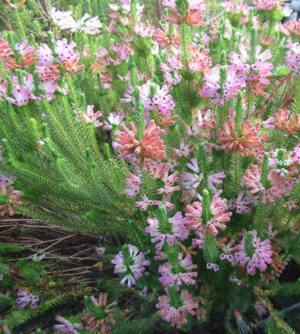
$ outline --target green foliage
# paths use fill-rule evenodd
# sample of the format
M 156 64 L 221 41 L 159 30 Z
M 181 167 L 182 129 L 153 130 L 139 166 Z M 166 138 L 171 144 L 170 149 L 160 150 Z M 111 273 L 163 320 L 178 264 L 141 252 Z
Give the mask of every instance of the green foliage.
M 79 288 L 74 291 L 69 292 L 47 300 L 39 305 L 34 309 L 27 309 L 23 311 L 13 311 L 4 321 L 4 323 L 12 332 L 14 334 L 20 333 L 21 329 L 30 324 L 35 324 L 36 321 L 43 318 L 46 319 L 52 314 L 54 316 L 58 309 L 62 309 L 68 305 L 75 303 L 78 299 L 83 297 L 87 293 L 86 289 Z
M 155 326 L 158 321 L 159 320 L 157 316 L 155 316 L 144 318 L 137 318 L 133 320 L 127 320 L 123 318 L 118 310 L 116 310 L 115 315 L 116 322 L 117 322 L 115 327 L 112 332 L 112 334 L 140 334 L 145 333 L 145 329 L 147 329 L 147 333 L 152 334 L 150 333 L 155 333 Z

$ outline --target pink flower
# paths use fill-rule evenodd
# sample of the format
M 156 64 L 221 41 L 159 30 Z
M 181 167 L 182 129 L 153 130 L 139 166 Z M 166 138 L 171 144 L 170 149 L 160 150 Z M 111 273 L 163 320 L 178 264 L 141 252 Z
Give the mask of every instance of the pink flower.
M 155 108 L 159 114 L 164 115 L 170 115 L 175 108 L 175 104 L 172 97 L 169 93 L 169 88 L 166 84 L 161 87 L 148 81 L 147 83 L 140 87 L 140 98 L 145 108 L 145 112 L 149 112 Z
M 226 2 L 222 4 L 226 12 L 231 14 L 230 19 L 233 18 L 234 22 L 237 21 L 236 23 L 243 24 L 247 23 L 249 18 L 250 10 L 248 6 L 246 4 L 242 3 L 238 3 L 234 1 L 226 1 Z
M 6 40 L 1 37 L 0 40 L 0 60 L 4 61 L 11 57 L 14 53 L 9 44 Z
M 128 61 L 132 52 L 132 48 L 127 44 L 116 44 L 111 46 L 111 52 L 112 50 L 115 54 L 114 57 L 110 57 L 110 63 L 112 63 L 114 65 L 118 65 L 122 63 L 124 61 Z
M 154 36 L 155 31 L 155 27 L 153 25 L 146 23 L 140 23 L 134 27 L 133 31 L 138 35 L 142 37 L 146 37 L 151 38 Z
M 123 158 L 137 158 L 143 162 L 146 159 L 151 159 L 155 160 L 166 159 L 165 145 L 161 137 L 165 132 L 157 126 L 153 120 L 151 120 L 146 127 L 143 137 L 140 141 L 136 138 L 137 132 L 136 126 L 132 123 L 130 124 L 130 128 L 124 125 L 120 126 L 122 130 L 116 132 L 117 141 L 119 145 L 120 155 Z
M 171 196 L 173 192 L 181 190 L 179 185 L 175 185 L 175 183 L 179 181 L 179 173 L 178 171 L 168 175 L 168 173 L 165 173 L 162 179 L 163 183 L 164 181 L 164 186 L 158 189 L 157 192 L 159 194 L 164 194 L 165 196 L 165 198 L 169 199 Z
M 250 275 L 254 275 L 257 269 L 262 272 L 266 270 L 268 265 L 272 263 L 272 253 L 271 242 L 267 239 L 263 241 L 259 238 L 256 229 L 244 235 L 243 239 L 237 247 L 237 251 L 234 255 L 235 263 L 243 267 L 247 267 L 247 271 Z
M 232 210 L 234 210 L 239 214 L 248 213 L 251 211 L 251 207 L 250 206 L 253 202 L 253 201 L 249 199 L 246 195 L 244 191 L 240 191 L 237 198 L 232 201 L 230 207 L 231 205 Z
M 81 324 L 77 323 L 72 323 L 66 319 L 60 316 L 56 316 L 54 319 L 60 323 L 54 326 L 55 331 L 56 331 L 63 334 L 78 334 L 80 333 L 76 330 L 82 328 Z
M 289 45 L 289 49 L 286 54 L 285 60 L 290 70 L 294 72 L 295 74 L 299 76 L 300 74 L 300 44 L 298 43 L 290 43 Z
M 87 109 L 85 113 L 84 112 L 83 117 L 85 121 L 85 122 L 94 124 L 96 128 L 97 127 L 98 127 L 102 125 L 102 124 L 99 120 L 99 119 L 102 115 L 103 114 L 99 111 L 94 112 L 94 105 L 87 105 Z
M 245 80 L 248 87 L 253 93 L 259 95 L 266 96 L 264 89 L 270 82 L 269 78 L 272 74 L 273 65 L 269 61 L 272 57 L 271 51 L 267 50 L 262 52 L 262 47 L 258 46 L 256 49 L 255 62 L 250 64 L 249 61 L 249 54 L 244 45 L 240 45 L 239 49 L 240 53 L 231 52 L 229 56 L 229 60 L 232 64 L 230 67 L 240 75 Z
M 174 245 L 176 239 L 185 240 L 188 236 L 188 231 L 185 225 L 185 221 L 181 213 L 177 212 L 173 217 L 168 219 L 168 221 L 159 221 L 159 219 L 155 217 L 149 217 L 147 220 L 148 225 L 144 230 L 151 235 L 151 239 L 152 243 L 156 244 L 156 248 L 159 252 L 163 247 L 165 242 L 170 246 Z
M 135 174 L 130 173 L 128 178 L 125 180 L 127 187 L 124 191 L 127 195 L 130 198 L 135 196 L 139 194 L 140 190 L 140 186 L 142 182 L 140 178 L 140 177 L 133 175 Z
M 174 259 L 174 264 L 169 262 L 165 263 L 159 267 L 159 272 L 161 276 L 159 280 L 164 287 L 173 286 L 177 287 L 177 288 L 183 284 L 188 285 L 195 285 L 196 283 L 197 272 L 195 270 L 197 267 L 197 265 L 193 264 L 191 256 L 187 255 L 184 257 L 182 253 L 178 253 L 177 261 Z
M 248 189 L 252 196 L 256 197 L 260 197 L 263 204 L 269 203 L 272 204 L 274 203 L 276 199 L 280 199 L 285 195 L 290 192 L 293 185 L 290 183 L 285 182 L 284 178 L 280 177 L 277 173 L 273 171 L 268 174 L 268 180 L 270 184 L 268 188 L 265 188 L 262 183 L 261 176 L 261 171 L 257 165 L 251 164 L 245 173 L 243 177 L 243 182 L 246 188 Z
M 210 209 L 212 217 L 208 221 L 204 222 L 202 217 L 203 211 L 203 207 L 201 202 L 195 202 L 187 206 L 186 211 L 186 216 L 187 224 L 191 229 L 198 230 L 202 233 L 206 231 L 215 236 L 219 233 L 219 230 L 224 230 L 226 227 L 225 223 L 229 222 L 232 214 L 228 210 L 227 204 L 226 200 L 219 198 L 220 192 L 216 192 L 211 200 Z
M 16 289 L 17 297 L 17 298 L 16 302 L 19 310 L 21 310 L 25 309 L 26 306 L 29 305 L 31 309 L 34 309 L 37 305 L 39 301 L 39 297 L 35 296 L 32 294 L 26 291 L 20 289 Z
M 214 186 L 217 185 L 223 185 L 223 182 L 225 177 L 225 173 L 222 171 L 208 176 L 208 184 L 210 189 L 214 192 L 216 192 L 218 189 Z
M 189 136 L 193 136 L 197 138 L 209 140 L 214 135 L 214 131 L 216 124 L 216 118 L 212 111 L 208 110 L 204 111 L 205 110 L 198 109 L 195 114 L 193 118 L 192 125 L 192 127 L 186 127 L 186 134 Z
M 13 82 L 12 97 L 10 97 L 6 96 L 6 100 L 9 102 L 14 104 L 20 107 L 25 105 L 28 104 L 31 99 L 34 98 L 32 91 L 34 87 L 33 84 L 33 78 L 31 74 L 27 73 L 25 77 L 23 79 L 23 83 L 21 84 L 18 77 L 17 76 L 13 76 Z
M 294 149 L 292 153 L 292 158 L 293 162 L 298 163 L 296 164 L 300 164 L 300 144 L 298 144 Z
M 212 98 L 213 105 L 219 103 L 222 105 L 224 104 L 225 100 L 237 97 L 237 94 L 240 89 L 245 86 L 245 81 L 243 76 L 238 75 L 230 66 L 227 72 L 226 81 L 221 85 L 220 78 L 220 67 L 221 66 L 217 65 L 204 75 L 204 85 L 200 93 L 202 97 Z
M 127 284 L 128 287 L 131 287 L 136 284 L 136 281 L 142 277 L 147 266 L 151 265 L 149 261 L 145 260 L 144 253 L 139 251 L 138 248 L 132 245 L 128 244 L 123 246 L 122 250 L 115 256 L 111 263 L 115 265 L 114 274 L 121 274 L 122 276 L 121 284 Z
M 190 163 L 186 164 L 186 167 L 194 173 L 190 173 L 186 172 L 182 174 L 181 174 L 180 178 L 182 186 L 186 188 L 192 188 L 197 189 L 203 179 L 203 175 L 200 171 L 197 160 L 194 158 L 192 159 L 191 159 Z
M 66 38 L 65 38 L 61 40 L 57 40 L 56 43 L 55 52 L 56 52 L 58 56 L 58 60 L 63 63 L 67 62 L 68 63 L 72 61 L 76 60 L 81 57 L 80 56 L 79 52 L 75 51 L 76 43 L 72 41 L 69 44 Z
M 253 3 L 257 9 L 262 10 L 272 10 L 281 6 L 281 0 L 253 0 Z
M 197 311 L 198 311 L 199 307 L 198 301 L 187 291 L 183 290 L 177 298 L 171 294 L 167 295 L 160 296 L 156 305 L 159 314 L 165 321 L 169 322 L 173 327 L 180 328 L 187 323 L 187 315 L 196 315 Z
M 212 60 L 210 56 L 209 55 L 209 49 L 202 49 L 198 46 L 192 46 L 190 50 L 191 54 L 189 62 L 189 68 L 191 72 L 197 72 L 204 73 L 208 72 L 212 64 Z

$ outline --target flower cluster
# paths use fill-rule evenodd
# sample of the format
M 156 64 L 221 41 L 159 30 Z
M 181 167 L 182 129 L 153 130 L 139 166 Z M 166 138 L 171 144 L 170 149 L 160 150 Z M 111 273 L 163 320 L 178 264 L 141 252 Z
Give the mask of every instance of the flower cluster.
M 12 216 L 17 208 L 24 203 L 21 212 L 57 222 L 64 219 L 83 232 L 106 231 L 96 253 L 102 259 L 98 267 L 105 268 L 104 282 L 111 268 L 117 277 L 109 284 L 123 284 L 120 294 L 144 299 L 146 311 L 156 305 L 157 313 L 172 326 L 187 332 L 210 312 L 209 316 L 223 310 L 233 310 L 238 306 L 237 299 L 224 298 L 221 289 L 245 296 L 244 307 L 249 312 L 254 309 L 253 287 L 276 283 L 288 262 L 298 257 L 297 248 L 291 246 L 299 243 L 300 153 L 300 43 L 300 20 L 281 23 L 285 10 L 281 9 L 282 1 L 268 0 L 211 2 L 202 0 L 164 0 L 156 5 L 160 18 L 156 25 L 143 18 L 147 15 L 137 1 L 122 0 L 100 4 L 101 20 L 91 12 L 95 6 L 91 1 L 83 13 L 83 6 L 47 10 L 49 32 L 44 29 L 35 36 L 26 36 L 26 28 L 19 36 L 6 31 L 0 39 L 0 97 L 3 108 L 0 113 L 1 165 L 5 171 L 12 171 L 13 179 L 0 176 L 0 216 Z M 134 305 L 116 317 L 105 290 L 97 297 L 88 298 L 81 320 L 87 329 L 105 334 L 111 331 L 119 317 L 131 318 Z M 62 333 L 78 334 L 81 325 L 58 316 L 55 331 Z M 27 291 L 17 290 L 17 307 L 34 307 L 39 299 Z M 12 187 L 23 187 L 24 196 Z

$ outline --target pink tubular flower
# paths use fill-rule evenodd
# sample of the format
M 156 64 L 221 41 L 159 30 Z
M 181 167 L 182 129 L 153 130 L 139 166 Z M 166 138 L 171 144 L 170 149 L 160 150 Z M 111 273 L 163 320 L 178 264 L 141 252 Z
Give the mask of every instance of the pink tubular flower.
M 267 239 L 263 241 L 259 238 L 256 229 L 244 235 L 243 239 L 237 247 L 237 251 L 234 255 L 235 263 L 243 267 L 247 267 L 247 271 L 250 275 L 254 275 L 257 268 L 260 272 L 264 272 L 267 268 L 268 265 L 272 263 L 272 253 L 271 242 Z
M 20 289 L 16 289 L 17 297 L 17 298 L 16 302 L 19 310 L 21 310 L 25 309 L 26 306 L 29 305 L 31 309 L 34 309 L 37 305 L 39 301 L 39 297 L 35 296 L 32 294 L 26 291 Z
M 208 110 L 204 111 L 205 110 L 198 109 L 195 114 L 193 118 L 192 125 L 191 127 L 186 127 L 186 134 L 189 136 L 193 136 L 197 138 L 209 140 L 213 135 L 216 124 L 216 118 L 212 111 Z
M 140 23 L 133 28 L 135 29 L 133 29 L 136 34 L 142 37 L 146 37 L 151 38 L 154 36 L 155 30 L 155 26 L 152 25 L 147 23 Z
M 142 277 L 144 272 L 146 269 L 145 267 L 150 265 L 149 261 L 145 260 L 144 253 L 139 251 L 138 248 L 132 245 L 128 244 L 123 246 L 122 250 L 115 256 L 111 263 L 115 265 L 114 274 L 121 274 L 122 276 L 121 284 L 127 284 L 128 287 L 131 287 L 136 284 L 136 281 Z
M 281 130 L 285 132 L 287 136 L 291 136 L 295 134 L 300 131 L 300 115 L 292 113 L 290 110 L 286 109 L 279 109 L 273 116 L 267 119 L 264 123 L 265 128 L 270 129 L 276 129 Z
M 294 72 L 295 74 L 299 76 L 300 74 L 300 44 L 298 43 L 290 43 L 289 48 L 289 49 L 286 54 L 285 60 L 290 70 Z
M 269 78 L 272 74 L 273 65 L 269 61 L 272 57 L 271 51 L 267 50 L 262 52 L 262 47 L 258 46 L 256 49 L 255 62 L 251 64 L 249 62 L 249 55 L 244 45 L 239 46 L 240 54 L 234 52 L 230 52 L 229 59 L 232 65 L 230 67 L 240 75 L 245 81 L 247 86 L 252 93 L 259 95 L 266 96 L 264 89 L 270 82 Z
M 201 182 L 203 178 L 203 174 L 200 171 L 197 160 L 194 158 L 192 158 L 190 162 L 191 163 L 186 164 L 186 166 L 192 173 L 184 172 L 180 177 L 181 183 L 184 188 L 192 188 L 197 189 Z
M 188 285 L 195 285 L 196 283 L 197 272 L 195 270 L 197 267 L 197 265 L 193 264 L 191 256 L 187 255 L 185 256 L 179 252 L 177 260 L 178 261 L 174 260 L 174 264 L 167 262 L 159 266 L 159 272 L 161 276 L 159 280 L 164 287 L 173 286 L 177 287 L 177 288 L 183 284 Z
M 65 334 L 78 334 L 80 333 L 76 330 L 82 328 L 82 325 L 78 323 L 72 323 L 66 319 L 61 316 L 57 316 L 56 315 L 55 320 L 59 322 L 59 324 L 54 325 L 54 329 L 60 333 Z
M 94 105 L 87 105 L 87 109 L 86 111 L 83 115 L 84 121 L 88 123 L 91 123 L 95 125 L 95 127 L 99 127 L 103 124 L 99 121 L 99 119 L 102 115 L 103 114 L 99 111 L 94 112 Z
M 120 126 L 122 130 L 116 132 L 117 141 L 119 145 L 120 155 L 123 158 L 137 158 L 143 162 L 147 159 L 157 160 L 166 159 L 165 145 L 161 137 L 165 132 L 157 126 L 153 120 L 151 120 L 146 127 L 143 137 L 140 141 L 136 138 L 137 132 L 136 126 L 132 122 L 130 125 L 130 129 L 124 125 Z
M 202 97 L 212 98 L 213 105 L 219 103 L 222 105 L 224 104 L 225 100 L 237 97 L 237 94 L 240 89 L 245 86 L 245 81 L 243 76 L 238 75 L 236 71 L 235 71 L 229 67 L 227 72 L 226 81 L 221 85 L 220 78 L 221 80 L 220 73 L 220 67 L 221 66 L 217 65 L 204 75 L 204 85 L 200 93 Z
M 23 83 L 20 83 L 19 79 L 17 76 L 13 76 L 13 82 L 12 97 L 6 96 L 4 96 L 8 102 L 12 103 L 20 107 L 25 105 L 29 103 L 30 100 L 35 98 L 32 92 L 33 88 L 34 88 L 33 83 L 33 78 L 31 74 L 27 73 L 23 80 Z
M 231 119 L 225 123 L 222 130 L 220 130 L 218 135 L 219 141 L 219 149 L 226 151 L 237 152 L 242 154 L 246 156 L 253 156 L 262 155 L 264 147 L 264 142 L 269 138 L 265 135 L 260 135 L 260 126 L 258 123 L 252 124 L 248 121 L 244 122 L 239 134 L 237 130 L 235 120 Z
M 220 191 L 215 193 L 211 201 L 210 205 L 210 209 L 212 217 L 205 223 L 202 216 L 203 212 L 203 207 L 201 202 L 195 202 L 187 206 L 186 211 L 186 216 L 187 226 L 195 230 L 205 234 L 206 231 L 215 236 L 219 233 L 219 230 L 224 230 L 226 227 L 225 223 L 229 222 L 232 214 L 228 209 L 226 200 L 219 197 Z
M 159 297 L 156 305 L 159 314 L 165 321 L 169 322 L 173 326 L 177 328 L 181 328 L 185 324 L 187 323 L 187 315 L 196 315 L 197 311 L 198 311 L 199 307 L 198 301 L 187 291 L 183 290 L 177 298 L 171 295 L 164 295 Z M 179 298 L 179 301 L 175 300 Z
M 280 7 L 282 1 L 280 0 L 253 0 L 253 3 L 258 10 L 264 10 L 266 11 L 275 9 Z
M 253 201 L 249 199 L 246 195 L 244 191 L 240 191 L 237 198 L 233 200 L 232 200 L 230 205 L 232 209 L 236 211 L 236 213 L 240 214 L 244 213 L 248 213 L 251 211 L 251 207 L 250 206 L 253 202 Z
M 208 72 L 212 64 L 212 60 L 210 56 L 209 55 L 209 49 L 202 49 L 198 47 L 200 46 L 192 46 L 191 51 L 191 55 L 188 66 L 191 72 L 197 72 L 204 73 Z
M 140 177 L 136 176 L 132 173 L 131 172 L 126 180 L 125 180 L 127 187 L 124 191 L 127 195 L 130 198 L 135 196 L 139 194 L 140 190 L 141 181 Z
M 275 172 L 270 172 L 268 176 L 268 181 L 270 182 L 270 186 L 267 189 L 263 186 L 261 178 L 261 171 L 257 165 L 251 164 L 245 173 L 243 177 L 243 182 L 246 188 L 248 189 L 252 196 L 257 197 L 261 196 L 262 203 L 265 204 L 267 203 L 274 204 L 275 200 L 281 198 L 285 195 L 291 191 L 292 184 L 284 182 L 286 181 L 282 178 Z
M 139 89 L 141 102 L 142 102 L 145 108 L 145 112 L 148 113 L 154 109 L 161 115 L 170 115 L 175 108 L 175 104 L 172 97 L 169 93 L 169 87 L 166 85 L 160 86 L 149 81 L 142 85 Z
M 124 61 L 128 61 L 132 52 L 132 48 L 127 44 L 115 44 L 111 46 L 111 51 L 115 52 L 114 53 L 114 57 L 110 57 L 110 63 L 112 63 L 114 65 L 118 65 L 122 63 Z
M 162 249 L 165 242 L 170 246 L 174 245 L 176 239 L 185 240 L 188 236 L 188 231 L 185 225 L 185 221 L 181 213 L 177 212 L 173 217 L 168 219 L 168 222 L 163 222 L 159 221 L 156 217 L 149 217 L 147 220 L 148 225 L 144 230 L 151 235 L 151 239 L 152 243 L 156 244 L 156 248 L 159 252 Z
M 181 183 L 183 187 L 188 189 L 192 188 L 197 189 L 201 182 L 203 178 L 203 174 L 200 171 L 200 169 L 197 160 L 193 158 L 186 166 L 192 173 L 188 172 L 183 173 L 180 178 L 181 179 Z M 208 176 L 208 184 L 211 190 L 215 192 L 218 189 L 214 186 L 216 185 L 221 185 L 223 184 L 223 180 L 225 176 L 224 172 L 219 172 Z
M 300 144 L 298 144 L 294 149 L 292 153 L 292 159 L 294 163 L 300 164 Z
M 231 14 L 230 19 L 233 19 L 235 23 L 244 24 L 248 22 L 250 11 L 249 7 L 246 4 L 242 3 L 238 3 L 233 1 L 227 1 L 223 3 L 224 10 L 228 13 Z

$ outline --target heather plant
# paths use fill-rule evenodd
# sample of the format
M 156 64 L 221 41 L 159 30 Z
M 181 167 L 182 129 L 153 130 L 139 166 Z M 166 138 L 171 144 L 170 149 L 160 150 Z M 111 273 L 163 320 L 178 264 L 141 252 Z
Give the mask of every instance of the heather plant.
M 61 333 L 141 333 L 146 326 L 152 332 L 174 328 L 186 332 L 209 325 L 217 333 L 249 333 L 262 327 L 269 333 L 295 333 L 283 319 L 286 313 L 277 313 L 272 302 L 284 295 L 291 303 L 299 293 L 298 281 L 282 287 L 280 278 L 287 265 L 299 262 L 299 233 L 300 95 L 300 21 L 285 21 L 291 11 L 278 0 L 255 0 L 251 4 L 238 1 L 163 0 L 152 10 L 160 15 L 151 24 L 143 15 L 143 4 L 135 0 L 74 2 L 71 6 L 66 0 L 54 6 L 51 2 L 28 0 L 6 6 L 0 42 L 0 132 L 2 155 L 0 162 L 0 211 L 3 216 L 18 214 L 77 232 L 105 236 L 97 250 L 102 266 L 116 276 L 103 275 L 100 280 L 101 294 L 85 298 L 83 315 L 70 318 L 57 314 L 54 329 Z M 39 296 L 20 287 L 16 292 L 16 304 L 21 310 L 26 308 L 28 318 L 18 311 L 19 320 L 40 316 Z M 246 323 L 241 314 L 247 314 L 255 322 L 254 309 L 267 320 L 260 324 Z M 5 324 L 12 327 L 17 318 L 11 317 Z M 133 305 L 123 305 L 129 298 Z M 43 302 L 49 307 L 51 300 Z

